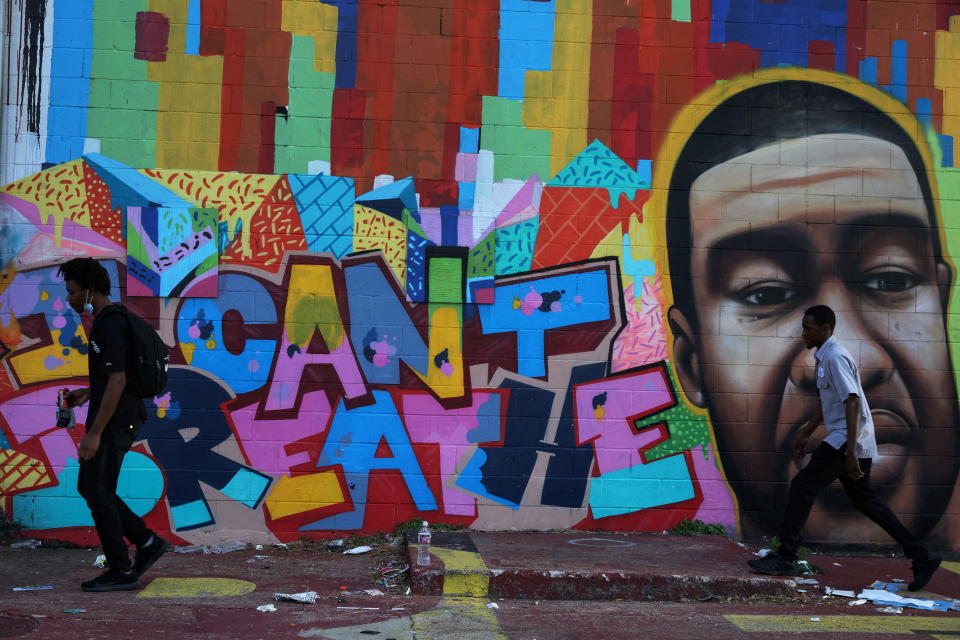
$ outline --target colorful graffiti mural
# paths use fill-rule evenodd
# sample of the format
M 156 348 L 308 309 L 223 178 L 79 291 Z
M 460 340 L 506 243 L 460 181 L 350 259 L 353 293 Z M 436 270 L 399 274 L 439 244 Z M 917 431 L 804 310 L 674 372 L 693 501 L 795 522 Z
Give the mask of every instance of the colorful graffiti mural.
M 957 235 L 960 17 L 948 2 L 852 3 L 668 0 L 618 5 L 582 0 L 530 0 L 370 3 L 360 0 L 14 0 L 7 9 L 0 212 L 0 507 L 38 535 L 91 541 L 93 524 L 76 488 L 78 434 L 54 428 L 55 390 L 84 384 L 88 326 L 68 309 L 56 265 L 73 256 L 95 256 L 106 266 L 122 300 L 154 324 L 173 353 L 168 390 L 154 400 L 121 476 L 126 498 L 154 529 L 191 543 L 225 536 L 268 541 L 345 531 L 377 531 L 416 517 L 486 529 L 591 529 L 661 531 L 688 517 L 721 524 L 747 539 L 770 534 L 794 465 L 788 444 L 813 398 L 810 357 L 797 339 L 803 307 L 825 301 L 841 313 L 841 336 L 858 356 L 881 444 L 874 479 L 904 521 L 940 544 L 957 545 L 960 411 L 956 400 Z M 809 525 L 812 539 L 871 542 L 884 536 L 833 494 L 824 496 Z

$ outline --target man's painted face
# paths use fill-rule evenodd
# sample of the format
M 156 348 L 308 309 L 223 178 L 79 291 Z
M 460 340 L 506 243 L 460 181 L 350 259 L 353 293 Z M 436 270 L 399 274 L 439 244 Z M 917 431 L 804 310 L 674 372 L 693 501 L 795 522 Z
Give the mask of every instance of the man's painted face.
M 934 232 L 917 178 L 902 150 L 888 141 L 857 135 L 819 135 L 766 146 L 711 168 L 694 182 L 690 195 L 692 240 L 691 267 L 695 323 L 676 308 L 670 318 L 696 330 L 675 336 L 675 352 L 681 381 L 691 400 L 709 409 L 726 475 L 738 497 L 745 536 L 754 537 L 774 531 L 794 467 L 790 444 L 817 406 L 812 357 L 798 331 L 806 307 L 825 303 L 837 312 L 836 336 L 859 362 L 864 389 L 874 418 L 880 455 L 873 463 L 872 480 L 907 527 L 923 535 L 947 506 L 957 474 L 957 403 L 945 332 L 942 290 L 951 280 L 948 267 L 934 259 Z M 844 538 L 886 540 L 878 528 L 853 510 L 837 483 L 816 504 L 805 531 L 811 540 Z

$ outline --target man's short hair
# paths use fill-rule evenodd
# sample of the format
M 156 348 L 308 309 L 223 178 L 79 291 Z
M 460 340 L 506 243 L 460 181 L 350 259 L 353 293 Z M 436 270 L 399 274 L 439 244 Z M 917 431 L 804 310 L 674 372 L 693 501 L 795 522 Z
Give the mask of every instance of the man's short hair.
M 713 167 L 762 147 L 785 141 L 825 134 L 857 134 L 887 141 L 902 149 L 917 177 L 930 219 L 931 228 L 937 228 L 936 212 L 926 166 L 916 143 L 897 121 L 877 106 L 856 95 L 835 86 L 807 80 L 773 80 L 735 93 L 718 105 L 701 121 L 690 135 L 676 160 L 670 179 L 666 205 L 666 239 L 674 305 L 691 312 L 693 305 L 693 290 L 690 270 L 692 239 L 690 212 L 690 190 L 696 179 Z M 933 233 L 934 259 L 942 261 L 939 235 Z M 697 321 L 695 313 L 687 313 L 689 321 L 695 325 Z
M 836 316 L 834 311 L 829 306 L 820 304 L 809 307 L 805 311 L 803 316 L 811 316 L 813 320 L 818 326 L 828 325 L 834 330 L 836 326 Z
M 73 280 L 82 289 L 92 289 L 105 295 L 109 296 L 111 287 L 110 277 L 107 271 L 99 262 L 92 258 L 74 258 L 60 265 L 57 273 L 63 277 L 65 282 Z

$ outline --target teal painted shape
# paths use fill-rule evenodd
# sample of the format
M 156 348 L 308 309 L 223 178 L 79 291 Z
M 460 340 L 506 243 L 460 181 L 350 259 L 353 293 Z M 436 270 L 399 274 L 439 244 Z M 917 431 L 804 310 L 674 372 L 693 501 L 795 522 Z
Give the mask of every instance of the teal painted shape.
M 629 200 L 634 200 L 637 190 L 645 190 L 650 188 L 650 181 L 642 179 L 640 175 L 600 141 L 595 139 L 549 182 L 548 186 L 599 188 L 607 189 L 612 207 L 618 208 L 620 195 L 626 195 Z
M 691 499 L 696 496 L 684 455 L 675 455 L 647 463 L 607 473 L 591 480 L 589 502 L 594 518 L 614 516 Z
M 175 506 L 171 508 L 171 514 L 174 524 L 174 530 L 183 530 L 207 525 L 213 523 L 213 517 L 207 505 L 204 500 L 195 500 L 184 504 Z
M 265 494 L 270 482 L 268 478 L 242 467 L 220 491 L 232 499 L 254 509 Z
M 68 458 L 65 467 L 58 477 L 58 485 L 16 495 L 13 499 L 15 518 L 28 529 L 46 529 L 82 526 L 94 526 L 86 501 L 77 493 L 78 461 Z M 151 458 L 137 452 L 129 452 L 124 459 L 118 484 L 118 494 L 136 515 L 144 516 L 154 508 L 163 494 L 165 484 L 162 472 Z
M 143 174 L 138 170 L 111 158 L 97 153 L 83 155 L 84 159 L 109 188 L 111 199 L 111 208 L 134 206 L 190 207 L 194 204 L 187 201 L 158 182 Z
M 539 226 L 539 216 L 505 227 L 496 229 L 495 252 L 494 256 L 495 264 L 495 274 L 499 276 L 526 272 L 530 270 L 535 249 Z
M 420 223 L 420 218 L 413 177 L 408 177 L 373 190 L 356 198 L 357 203 L 388 215 L 398 220 L 402 220 L 403 209 L 407 209 L 416 221 Z

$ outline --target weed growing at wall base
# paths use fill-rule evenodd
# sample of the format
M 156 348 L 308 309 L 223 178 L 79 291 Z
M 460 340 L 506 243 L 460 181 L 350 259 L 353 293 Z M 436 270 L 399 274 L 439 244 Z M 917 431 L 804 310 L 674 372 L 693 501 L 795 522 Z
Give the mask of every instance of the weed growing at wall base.
M 710 535 L 729 537 L 729 532 L 723 525 L 707 523 L 697 520 L 683 519 L 674 527 L 667 532 L 672 535 L 687 536 Z

